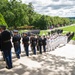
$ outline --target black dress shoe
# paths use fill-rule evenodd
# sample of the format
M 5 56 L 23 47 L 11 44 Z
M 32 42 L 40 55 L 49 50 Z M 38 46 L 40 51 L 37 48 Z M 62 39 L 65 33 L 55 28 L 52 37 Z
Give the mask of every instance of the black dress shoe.
M 7 69 L 10 69 L 14 67 L 8 67 L 6 66 Z

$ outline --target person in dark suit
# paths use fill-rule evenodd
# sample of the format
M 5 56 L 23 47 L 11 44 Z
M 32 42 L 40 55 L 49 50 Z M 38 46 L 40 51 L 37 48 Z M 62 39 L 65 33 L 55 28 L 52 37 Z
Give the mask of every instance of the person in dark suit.
M 10 39 L 11 39 L 11 35 L 9 31 L 5 29 L 7 28 L 4 26 L 0 27 L 2 28 L 1 39 L 1 49 L 3 52 L 6 64 L 6 68 L 9 69 L 13 68 L 12 67 L 12 62 L 11 51 L 12 45 Z
M 40 54 L 42 54 L 42 39 L 40 35 L 38 38 L 38 45 Z
M 2 31 L 0 26 L 0 28 L 0 52 L 1 50 L 1 33 Z
M 39 37 L 37 34 L 36 39 L 36 46 L 38 52 L 39 50 L 38 41 Z
M 42 44 L 44 52 L 46 52 L 46 39 L 44 35 L 42 39 Z
M 1 34 L 2 30 L 0 25 L 0 50 L 2 54 L 4 62 L 5 60 L 4 55 L 2 50 L 1 49 Z
M 23 34 L 22 43 L 23 43 L 26 54 L 26 56 L 29 56 L 29 36 L 28 38 L 27 33 L 25 33 Z
M 21 37 L 18 33 L 18 30 L 14 30 L 13 33 L 12 41 L 13 43 L 16 55 L 17 58 L 20 59 L 21 49 L 20 43 Z
M 30 38 L 31 47 L 33 52 L 33 54 L 37 55 L 36 54 L 36 42 L 37 42 L 34 34 L 32 34 Z

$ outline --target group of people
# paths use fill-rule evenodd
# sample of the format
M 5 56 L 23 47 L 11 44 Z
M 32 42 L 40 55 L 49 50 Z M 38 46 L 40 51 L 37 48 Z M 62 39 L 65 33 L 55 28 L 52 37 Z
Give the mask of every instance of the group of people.
M 51 36 L 47 38 L 47 50 L 50 51 L 54 50 L 58 47 L 63 46 L 67 44 L 67 41 L 68 39 L 66 35 L 58 34 L 53 34 L 55 35 L 51 35 Z
M 5 26 L 1 26 L 0 29 L 0 49 L 2 53 L 4 59 L 6 63 L 6 67 L 7 69 L 11 69 L 13 67 L 12 62 L 12 57 L 11 52 L 12 54 L 11 50 L 12 46 L 13 45 L 15 53 L 17 58 L 20 59 L 21 49 L 21 41 L 22 43 L 23 44 L 26 55 L 27 56 L 29 56 L 29 46 L 31 46 L 31 49 L 34 55 L 36 55 L 37 49 L 41 55 L 42 53 L 42 51 L 46 52 L 46 40 L 45 36 L 41 37 L 42 36 L 37 36 L 37 37 L 33 34 L 30 35 L 32 36 L 28 36 L 27 33 L 23 33 L 22 37 L 18 32 L 18 30 L 14 30 L 13 33 L 12 37 L 10 31 L 6 30 L 6 27 Z M 42 49 L 43 46 L 43 50 Z
M 24 47 L 25 53 L 26 51 L 26 56 L 29 56 L 29 46 L 31 46 L 31 49 L 34 55 L 35 54 L 36 56 L 36 51 L 38 50 L 41 55 L 42 53 L 42 45 L 43 47 L 44 52 L 46 52 L 46 37 L 45 36 L 41 37 L 42 36 L 36 36 L 33 34 L 30 35 L 32 36 L 28 36 L 27 33 L 23 33 L 23 35 L 21 37 L 17 30 L 14 30 L 13 33 L 12 40 L 14 47 L 14 48 L 17 58 L 20 58 L 21 50 L 21 45 L 20 47 L 21 43 L 20 45 L 21 41 Z
M 12 57 L 11 53 L 12 55 L 11 49 L 12 51 L 12 45 L 13 45 L 15 53 L 17 58 L 20 59 L 21 49 L 21 42 L 23 44 L 24 50 L 26 54 L 26 56 L 29 56 L 29 45 L 31 48 L 31 50 L 35 56 L 38 50 L 41 55 L 43 53 L 41 52 L 46 52 L 48 50 L 49 51 L 56 48 L 58 45 L 62 44 L 66 44 L 67 42 L 67 38 L 68 40 L 67 34 L 64 36 L 63 36 L 59 34 L 55 34 L 50 36 L 50 35 L 46 37 L 46 36 L 43 35 L 42 37 L 38 35 L 31 34 L 31 36 L 27 36 L 29 35 L 27 33 L 23 33 L 23 35 L 21 36 L 18 31 L 19 30 L 13 30 L 12 36 L 9 30 L 8 29 L 7 31 L 5 26 L 0 26 L 0 49 L 2 53 L 4 60 L 6 63 L 6 67 L 7 69 L 11 69 L 13 67 L 12 62 Z M 74 36 L 74 33 L 71 35 Z

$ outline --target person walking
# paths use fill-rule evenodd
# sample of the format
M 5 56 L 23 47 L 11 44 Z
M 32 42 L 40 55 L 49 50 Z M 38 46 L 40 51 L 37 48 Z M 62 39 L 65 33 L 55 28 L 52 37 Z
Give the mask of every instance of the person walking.
M 44 52 L 46 52 L 46 39 L 44 35 L 42 39 L 42 44 Z
M 42 54 L 42 40 L 41 36 L 39 36 L 38 41 L 38 45 L 40 54 Z
M 6 68 L 9 69 L 11 69 L 13 67 L 12 64 L 11 49 L 12 47 L 11 39 L 11 35 L 9 31 L 5 29 L 7 28 L 4 26 L 2 26 L 1 29 L 2 29 L 1 38 L 1 49 L 4 55 L 5 60 L 6 64 Z
M 29 36 L 28 38 L 27 33 L 24 33 L 23 35 L 22 42 L 24 46 L 24 49 L 26 53 L 26 56 L 29 56 Z
M 18 32 L 18 30 L 14 30 L 13 33 L 12 41 L 14 46 L 14 48 L 16 55 L 17 58 L 20 59 L 21 49 L 20 43 L 21 37 Z
M 34 55 L 35 54 L 36 56 L 36 42 L 37 42 L 34 34 L 32 34 L 30 39 L 31 47 Z
M 39 50 L 38 41 L 39 35 L 36 35 L 35 39 L 36 37 L 36 46 L 38 52 Z

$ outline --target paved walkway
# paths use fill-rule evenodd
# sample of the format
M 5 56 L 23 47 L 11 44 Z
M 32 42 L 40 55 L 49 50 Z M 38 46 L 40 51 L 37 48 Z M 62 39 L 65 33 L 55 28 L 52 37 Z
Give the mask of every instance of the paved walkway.
M 37 52 L 39 54 L 35 55 L 32 55 L 32 52 L 31 55 L 29 57 L 25 56 L 24 50 L 23 52 L 22 50 L 21 59 L 17 59 L 15 56 L 14 51 L 12 51 L 13 53 L 13 68 L 11 70 L 7 70 L 5 67 L 5 62 L 1 60 L 0 61 L 0 75 L 75 75 L 75 45 L 69 44 L 65 45 L 67 46 L 59 47 L 53 51 L 44 53 L 42 55 Z

